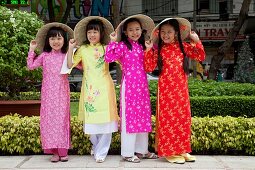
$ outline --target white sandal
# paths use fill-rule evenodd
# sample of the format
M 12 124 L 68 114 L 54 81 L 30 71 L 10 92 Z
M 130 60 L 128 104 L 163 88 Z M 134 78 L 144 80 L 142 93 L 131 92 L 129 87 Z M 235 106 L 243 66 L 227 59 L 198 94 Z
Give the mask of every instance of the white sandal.
M 103 158 L 97 158 L 96 161 L 98 163 L 102 163 L 106 160 Z
M 135 155 L 131 157 L 123 157 L 123 160 L 129 162 L 136 163 L 140 163 L 140 159 Z

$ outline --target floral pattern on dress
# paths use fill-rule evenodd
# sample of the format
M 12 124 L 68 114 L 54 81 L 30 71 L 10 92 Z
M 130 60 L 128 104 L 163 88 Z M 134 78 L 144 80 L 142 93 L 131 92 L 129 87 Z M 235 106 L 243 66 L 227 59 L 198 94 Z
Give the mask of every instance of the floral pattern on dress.
M 188 88 L 188 84 L 187 80 L 188 78 L 183 69 L 183 54 L 180 49 L 178 42 L 168 44 L 164 44 L 161 50 L 161 54 L 163 62 L 163 66 L 162 71 L 159 77 L 158 84 L 157 104 L 156 137 L 156 148 L 159 156 L 163 157 L 182 154 L 191 152 L 191 146 L 190 142 L 191 132 L 191 115 L 189 95 Z M 186 55 L 195 60 L 202 61 L 205 59 L 205 54 L 203 46 L 201 42 L 199 42 L 194 46 L 187 43 L 183 43 Z M 149 50 L 145 55 L 145 61 L 144 63 L 146 71 L 150 72 L 154 70 L 157 65 L 158 51 Z
M 94 90 L 92 91 L 93 86 L 91 84 L 90 87 L 88 91 L 88 94 L 87 99 L 85 103 L 85 108 L 88 113 L 92 112 L 96 112 L 97 111 L 95 107 L 94 108 L 93 103 L 96 99 L 96 97 L 100 95 L 100 91 L 98 90 Z
M 150 97 L 149 93 L 147 76 L 143 66 L 144 58 L 144 53 L 142 45 L 135 41 L 129 40 L 132 46 L 132 50 L 129 50 L 126 45 L 122 42 L 116 43 L 118 42 L 113 42 L 109 44 L 106 49 L 105 60 L 107 62 L 112 62 L 117 61 L 121 63 L 122 69 L 122 80 L 125 79 L 125 94 L 121 94 L 120 100 L 125 96 L 125 105 L 126 127 L 126 132 L 130 133 L 151 132 L 152 129 L 151 124 L 151 112 Z M 120 116 L 122 116 L 122 102 L 120 101 Z
M 70 145 L 70 91 L 68 78 L 68 74 L 59 74 L 66 54 L 59 52 L 44 52 L 38 56 L 33 52 L 29 52 L 27 60 L 27 66 L 30 71 L 39 67 L 42 67 L 43 71 L 43 76 L 41 92 L 41 97 L 40 120 L 40 135 L 43 149 L 47 149 L 60 148 L 69 149 Z

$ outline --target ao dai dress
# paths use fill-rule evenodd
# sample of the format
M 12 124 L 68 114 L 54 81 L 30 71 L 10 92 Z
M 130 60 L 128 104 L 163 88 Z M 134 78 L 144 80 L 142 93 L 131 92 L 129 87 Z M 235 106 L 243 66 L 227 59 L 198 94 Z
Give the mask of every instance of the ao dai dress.
M 144 53 L 142 45 L 138 44 L 138 42 L 133 41 L 129 39 L 132 46 L 132 50 L 129 50 L 126 45 L 122 42 L 116 43 L 118 42 L 112 42 L 107 46 L 105 60 L 107 62 L 112 62 L 117 61 L 121 63 L 122 69 L 122 82 L 121 89 L 125 86 L 124 93 L 124 97 L 121 92 L 120 110 L 120 114 L 122 114 L 123 105 L 122 101 L 124 98 L 125 104 L 125 111 L 126 119 L 125 117 L 126 125 L 126 133 L 132 133 L 151 132 L 152 128 L 151 127 L 151 113 L 150 98 L 149 94 L 147 76 L 143 66 L 144 58 Z
M 162 48 L 160 53 L 162 57 L 163 62 L 163 66 L 162 71 L 159 77 L 158 83 L 157 106 L 157 118 L 156 141 L 157 146 L 156 147 L 159 156 L 163 157 L 182 154 L 191 152 L 191 146 L 190 142 L 191 132 L 191 115 L 189 95 L 188 88 L 188 77 L 185 73 L 183 67 L 183 62 L 184 56 L 180 49 L 178 42 L 168 44 L 164 44 Z M 205 58 L 205 54 L 203 46 L 201 42 L 199 42 L 194 46 L 188 43 L 183 43 L 184 49 L 187 56 L 191 58 L 202 62 Z M 145 63 L 146 71 L 151 72 L 157 67 L 158 52 L 157 50 L 153 51 L 152 49 L 145 54 Z
M 116 95 L 114 86 L 109 70 L 109 64 L 104 61 L 105 47 L 99 43 L 95 45 L 82 45 L 75 53 L 73 57 L 73 67 L 78 66 L 81 62 L 83 70 L 83 76 L 81 92 L 80 100 L 79 105 L 79 119 L 84 122 L 84 132 L 87 134 L 99 134 L 116 132 L 118 129 L 118 118 L 116 100 Z
M 70 91 L 68 78 L 68 74 L 60 74 L 61 67 L 65 57 L 65 55 L 59 51 L 54 51 L 50 52 L 44 52 L 37 57 L 34 52 L 28 52 L 27 65 L 28 69 L 32 70 L 42 66 L 43 74 L 41 93 L 40 123 L 40 131 L 42 146 L 43 150 L 49 150 L 57 148 L 65 149 L 69 149 L 70 145 Z

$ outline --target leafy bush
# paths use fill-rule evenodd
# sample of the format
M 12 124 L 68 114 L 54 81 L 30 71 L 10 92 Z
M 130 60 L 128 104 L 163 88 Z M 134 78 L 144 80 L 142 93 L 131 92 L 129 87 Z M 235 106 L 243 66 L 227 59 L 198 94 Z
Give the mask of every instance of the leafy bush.
M 255 117 L 255 96 L 223 96 L 205 97 L 200 96 L 196 97 L 190 97 L 191 108 L 192 116 L 203 117 L 208 116 L 212 117 L 213 116 L 228 116 L 237 117 L 241 116 L 248 117 Z M 151 99 L 151 106 L 152 114 L 156 114 L 156 108 L 157 98 L 152 96 Z
M 192 118 L 192 135 L 191 139 L 193 152 L 200 154 L 232 154 L 255 155 L 255 118 L 247 118 L 239 117 L 237 118 L 216 116 L 218 117 L 211 118 L 207 117 L 201 118 L 196 117 Z M 39 117 L 22 117 L 17 114 L 13 116 L 5 116 L 0 118 L 0 153 L 5 155 L 10 154 L 33 154 L 42 153 L 41 143 L 40 142 L 39 121 Z M 78 154 L 90 154 L 91 144 L 88 135 L 84 135 L 82 124 L 75 116 L 71 120 L 71 137 L 72 149 L 69 153 Z M 120 133 L 113 133 L 112 144 L 111 143 L 110 153 L 119 154 L 120 148 Z M 153 132 L 149 134 L 149 145 L 150 149 L 154 149 L 155 133 L 155 116 L 152 117 L 153 127 Z
M 189 93 L 191 97 L 196 96 L 255 96 L 255 88 L 254 84 L 247 83 L 243 83 L 223 82 L 218 82 L 213 80 L 201 81 L 193 79 L 190 79 L 189 82 Z
M 212 80 L 203 81 L 194 79 L 189 79 L 188 84 L 189 82 L 189 93 L 191 97 L 198 96 L 255 96 L 255 88 L 254 84 L 247 83 L 243 83 L 223 82 L 219 82 Z M 151 96 L 156 96 L 157 94 L 157 81 L 150 81 L 149 84 L 150 92 Z
M 38 29 L 43 25 L 43 22 L 37 18 L 37 15 L 33 13 L 32 14 L 24 11 L 15 10 L 13 11 L 5 7 L 0 6 L 0 40 L 1 38 L 0 45 L 0 83 L 1 81 L 0 87 L 1 91 L 7 91 L 10 96 L 13 97 L 18 95 L 22 88 L 28 88 L 32 83 L 37 81 L 41 79 L 41 71 L 28 71 L 26 67 L 26 61 L 27 55 L 29 48 L 29 44 L 32 39 L 34 39 Z
M 246 118 L 240 117 L 236 118 L 232 117 L 225 117 L 217 116 L 212 118 L 207 117 L 201 118 L 196 117 L 192 118 L 192 138 L 191 136 L 192 144 L 192 148 L 193 152 L 200 154 L 236 154 L 255 155 L 255 118 Z
M 213 97 L 190 97 L 192 116 L 204 117 L 207 116 L 213 117 L 211 116 L 225 116 L 240 117 L 238 116 L 247 117 L 255 117 L 255 96 L 217 96 Z

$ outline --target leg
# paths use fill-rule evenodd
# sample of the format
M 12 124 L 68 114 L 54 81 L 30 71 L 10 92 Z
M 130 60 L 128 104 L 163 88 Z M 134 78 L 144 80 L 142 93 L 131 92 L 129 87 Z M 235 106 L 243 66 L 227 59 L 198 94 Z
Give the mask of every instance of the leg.
M 61 163 L 62 162 L 64 162 L 68 161 L 68 149 L 62 148 L 58 148 L 58 154 L 60 158 Z
M 95 145 L 94 156 L 97 162 L 104 162 L 105 159 L 108 153 L 110 147 L 112 135 L 112 133 L 107 133 L 109 134 L 100 134 L 96 135 L 98 140 L 98 142 L 96 146 Z
M 58 156 L 58 152 L 56 148 L 52 148 L 54 149 L 44 149 L 44 153 L 47 154 L 53 154 L 52 158 L 49 160 L 54 163 L 59 161 L 60 159 L 59 154 Z
M 140 159 L 136 156 L 134 155 L 135 151 L 135 145 L 136 137 L 136 133 L 127 133 L 126 130 L 126 115 L 125 111 L 126 107 L 125 102 L 125 80 L 124 78 L 122 82 L 121 97 L 121 107 L 122 105 L 121 111 L 122 109 L 121 116 L 121 154 L 123 158 L 123 160 L 130 162 L 132 162 L 136 163 L 140 162 Z
M 98 142 L 98 138 L 96 134 L 91 134 L 90 136 L 90 140 L 92 144 L 91 155 L 94 155 L 95 147 L 97 146 Z
M 146 159 L 156 159 L 159 157 L 154 153 L 150 153 L 148 150 L 148 133 L 140 133 L 138 134 L 137 135 L 135 149 L 136 154 L 141 160 L 141 158 Z

